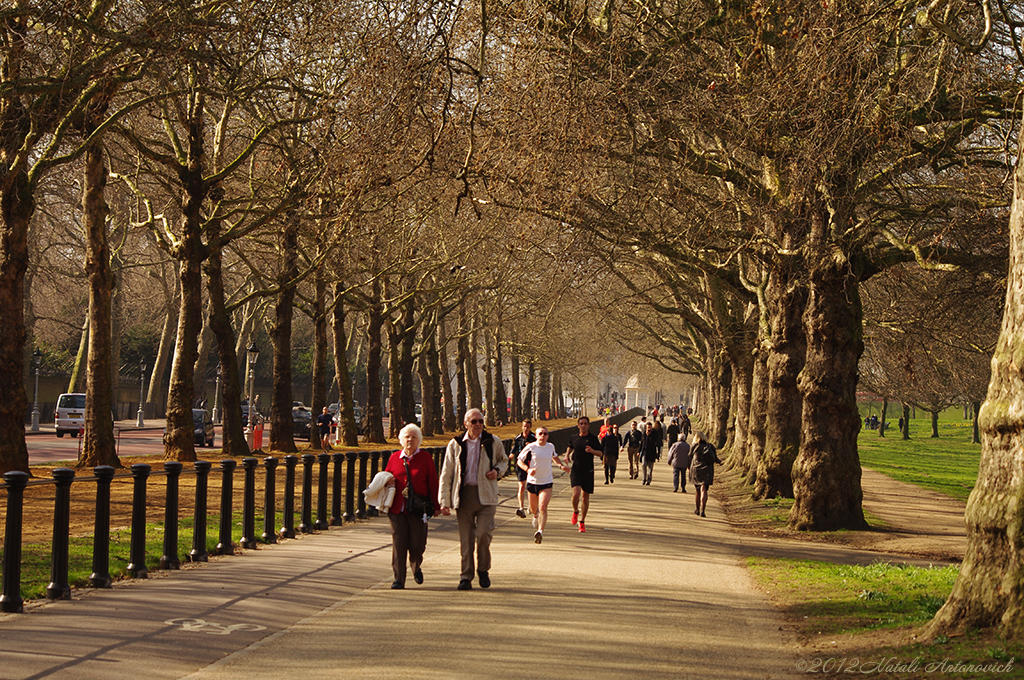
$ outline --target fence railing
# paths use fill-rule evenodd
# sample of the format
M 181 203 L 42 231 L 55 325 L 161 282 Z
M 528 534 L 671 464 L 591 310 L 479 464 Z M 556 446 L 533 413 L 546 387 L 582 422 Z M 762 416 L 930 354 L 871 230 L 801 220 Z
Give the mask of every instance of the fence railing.
M 208 500 L 211 474 L 220 473 L 219 520 L 214 555 L 231 555 L 236 551 L 232 536 L 235 497 L 234 486 L 239 461 L 224 458 L 216 471 L 211 461 L 196 461 L 189 470 L 178 461 L 166 461 L 158 471 L 148 464 L 135 463 L 124 473 L 106 465 L 93 468 L 91 475 L 79 476 L 70 468 L 54 468 L 51 479 L 32 479 L 24 472 L 5 472 L 0 489 L 6 489 L 7 495 L 0 601 L 0 612 L 22 613 L 21 574 L 26 489 L 38 486 L 54 486 L 54 495 L 50 584 L 44 590 L 49 600 L 70 599 L 69 554 L 72 485 L 95 484 L 91 575 L 86 579 L 90 588 L 111 588 L 111 487 L 116 479 L 132 483 L 129 554 L 125 571 L 131 577 L 146 578 L 148 574 L 146 550 L 147 502 L 152 477 L 165 477 L 162 554 L 157 563 L 160 570 L 179 569 L 180 477 L 195 475 L 192 548 L 184 558 L 191 562 L 206 562 L 209 558 Z M 391 451 L 358 451 L 266 457 L 262 459 L 263 500 L 261 541 L 271 543 L 377 516 L 376 508 L 368 508 L 363 493 L 370 479 L 387 465 Z M 244 549 L 257 549 L 257 470 L 262 462 L 253 456 L 241 459 L 242 503 L 242 531 L 238 546 Z M 439 472 L 446 447 L 425 447 Z M 277 470 L 283 461 L 284 479 L 282 494 L 277 494 Z M 298 473 L 299 525 L 295 526 L 297 483 Z M 276 525 L 278 502 L 281 506 L 280 525 Z M 315 520 L 312 495 L 316 486 Z M 512 441 L 504 441 L 506 452 Z

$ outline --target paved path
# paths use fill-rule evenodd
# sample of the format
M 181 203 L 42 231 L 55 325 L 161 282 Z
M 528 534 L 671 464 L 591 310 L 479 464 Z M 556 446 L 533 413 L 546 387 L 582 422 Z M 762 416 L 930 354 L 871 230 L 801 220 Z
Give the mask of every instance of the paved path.
M 693 494 L 671 494 L 669 468 L 659 465 L 650 488 L 624 478 L 612 486 L 598 485 L 585 535 L 569 525 L 570 504 L 564 478 L 556 481 L 551 520 L 542 545 L 533 543 L 531 524 L 512 515 L 513 480 L 503 480 L 490 589 L 456 592 L 459 556 L 454 518 L 433 520 L 424 567 L 425 584 L 391 591 L 390 538 L 386 519 L 378 518 L 103 591 L 76 591 L 75 599 L 31 608 L 23 615 L 0 615 L 0 678 L 150 679 L 181 678 L 224 680 L 258 677 L 340 678 L 627 678 L 796 678 L 793 641 L 782 631 L 775 611 L 750 580 L 741 555 L 768 549 L 761 542 L 731 533 L 713 499 L 703 520 L 692 513 Z M 867 562 L 878 557 L 834 546 L 796 542 L 774 542 L 774 554 Z

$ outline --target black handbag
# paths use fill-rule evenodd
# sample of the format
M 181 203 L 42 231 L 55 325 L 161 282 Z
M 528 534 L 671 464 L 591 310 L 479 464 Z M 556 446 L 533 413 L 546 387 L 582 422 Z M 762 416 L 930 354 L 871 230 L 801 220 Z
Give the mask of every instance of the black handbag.
M 408 459 L 403 458 L 403 462 L 406 470 L 406 496 L 405 511 L 416 516 L 421 516 L 432 517 L 434 513 L 433 508 L 433 504 L 429 496 L 416 493 L 413 488 L 411 472 L 408 463 Z

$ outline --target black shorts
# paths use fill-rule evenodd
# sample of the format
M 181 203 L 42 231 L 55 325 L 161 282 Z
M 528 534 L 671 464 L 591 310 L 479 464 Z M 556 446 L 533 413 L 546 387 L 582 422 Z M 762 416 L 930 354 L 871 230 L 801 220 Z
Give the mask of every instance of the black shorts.
M 594 474 L 592 469 L 577 471 L 574 467 L 570 473 L 570 483 L 572 487 L 581 487 L 583 491 L 589 494 L 594 494 Z
M 515 472 L 518 482 L 526 482 L 528 475 L 528 471 L 524 470 L 517 465 L 515 467 Z
M 526 488 L 528 493 L 536 495 L 541 491 L 546 489 L 550 489 L 553 487 L 553 483 L 541 484 L 535 484 L 527 483 Z
M 331 435 L 330 434 L 330 429 L 326 429 L 328 430 L 321 430 L 319 431 L 319 435 L 321 439 L 325 436 Z

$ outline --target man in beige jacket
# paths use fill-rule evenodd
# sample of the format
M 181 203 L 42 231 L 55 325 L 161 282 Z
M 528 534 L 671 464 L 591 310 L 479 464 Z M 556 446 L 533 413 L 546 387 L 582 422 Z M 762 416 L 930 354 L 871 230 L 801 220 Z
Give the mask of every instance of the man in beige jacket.
M 458 522 L 461 552 L 461 573 L 458 590 L 471 590 L 474 571 L 474 549 L 476 554 L 476 567 L 480 588 L 490 587 L 489 571 L 491 565 L 490 544 L 495 525 L 494 518 L 499 499 L 497 481 L 507 469 L 508 461 L 501 440 L 484 431 L 484 414 L 478 409 L 469 409 L 464 418 L 465 434 L 452 439 L 447 446 L 440 475 L 439 504 L 442 515 L 450 515 L 450 509 L 455 509 Z

